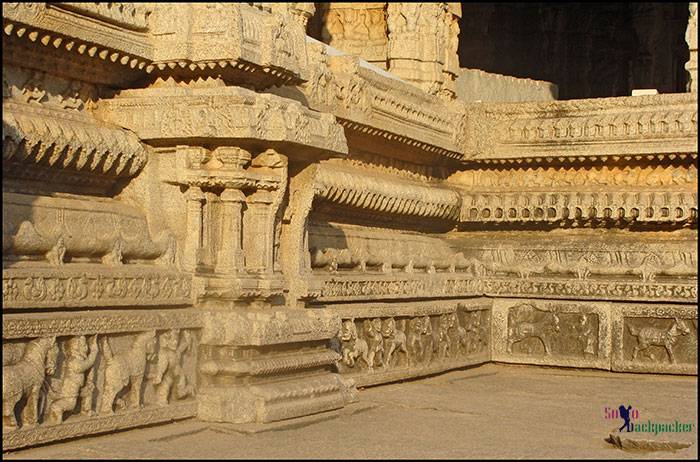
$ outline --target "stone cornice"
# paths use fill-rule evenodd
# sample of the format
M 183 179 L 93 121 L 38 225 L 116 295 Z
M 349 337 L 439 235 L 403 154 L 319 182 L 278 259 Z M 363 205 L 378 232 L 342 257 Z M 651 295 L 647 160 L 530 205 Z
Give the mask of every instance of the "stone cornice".
M 105 120 L 132 130 L 142 139 L 151 142 L 183 144 L 182 139 L 209 139 L 209 143 L 219 144 L 252 142 L 258 144 L 262 142 L 288 144 L 297 146 L 290 154 L 301 153 L 300 147 L 309 149 L 326 156 L 335 156 L 347 154 L 347 147 L 343 131 L 332 115 L 319 113 L 304 107 L 298 102 L 268 94 L 260 94 L 238 87 L 219 86 L 210 88 L 165 87 L 122 91 L 116 98 L 99 101 L 96 113 Z
M 134 134 L 113 125 L 98 121 L 85 113 L 61 110 L 35 104 L 28 104 L 8 101 L 3 103 L 3 166 L 8 169 L 5 174 L 31 179 L 34 171 L 52 171 L 58 174 L 65 173 L 74 176 L 99 177 L 106 181 L 135 176 L 147 162 L 147 154 L 144 147 Z
M 458 193 L 453 190 L 435 185 L 430 185 L 378 174 L 371 174 L 366 171 L 343 166 L 325 164 L 319 167 L 314 178 L 314 188 L 316 196 L 331 202 L 380 213 L 417 216 L 426 219 L 437 219 L 456 220 L 460 209 L 461 199 Z
M 299 87 L 304 96 L 294 95 L 292 89 L 278 89 L 278 94 L 304 100 L 311 108 L 335 115 L 346 130 L 346 135 L 360 142 L 369 137 L 377 141 L 360 148 L 371 151 L 381 144 L 382 150 L 379 154 L 390 157 L 403 157 L 420 164 L 461 160 L 458 138 L 462 133 L 458 128 L 461 116 L 438 98 L 431 96 L 402 80 L 353 56 L 347 55 L 312 39 L 308 38 L 307 43 L 311 61 L 315 62 L 307 83 Z
M 246 4 L 189 4 L 173 8 L 168 5 L 123 3 L 97 4 L 63 3 L 19 3 L 3 4 L 3 30 L 10 49 L 9 61 L 31 67 L 56 67 L 55 62 L 75 62 L 79 66 L 61 70 L 73 77 L 122 87 L 140 78 L 176 76 L 187 80 L 202 76 L 221 75 L 234 82 L 243 82 L 261 88 L 273 85 L 301 83 L 306 77 L 307 61 L 304 31 L 290 8 L 277 8 L 271 13 Z M 45 48 L 51 49 L 51 63 L 44 63 L 45 59 L 26 60 L 26 54 L 41 55 Z M 92 67 L 103 67 L 111 71 L 85 74 L 79 70 L 93 59 Z
M 529 160 L 571 162 L 604 159 L 642 159 L 648 156 L 688 156 L 697 158 L 697 94 L 666 94 L 646 96 L 603 98 L 535 103 L 490 103 L 465 105 L 466 120 L 464 153 L 466 159 L 476 162 L 507 162 Z

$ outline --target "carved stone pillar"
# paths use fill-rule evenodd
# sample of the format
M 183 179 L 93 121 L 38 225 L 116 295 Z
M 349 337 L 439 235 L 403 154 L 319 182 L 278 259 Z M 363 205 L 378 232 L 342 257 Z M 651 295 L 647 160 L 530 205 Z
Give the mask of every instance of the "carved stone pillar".
M 219 273 L 234 273 L 243 268 L 243 259 L 241 239 L 242 233 L 242 216 L 243 204 L 245 201 L 245 196 L 239 189 L 226 189 L 220 194 L 221 210 L 221 230 L 219 244 L 219 249 L 216 262 L 216 271 Z
M 460 70 L 458 54 L 459 38 L 459 19 L 461 16 L 461 3 L 448 3 L 448 12 L 444 15 L 446 40 L 445 55 L 445 64 L 443 70 L 443 84 L 439 94 L 447 100 L 456 98 L 455 87 L 455 82 Z
M 447 3 L 389 3 L 387 9 L 389 70 L 401 78 L 414 84 L 431 94 L 443 94 L 449 97 L 454 95 L 454 91 L 450 85 L 445 87 L 446 73 L 455 73 L 453 55 L 457 53 L 455 39 L 458 33 L 458 26 L 454 23 L 457 19 L 456 8 L 453 12 Z M 452 77 L 447 76 L 451 83 Z
M 386 3 L 379 2 L 375 3 L 321 3 L 319 7 L 323 23 L 321 31 L 322 41 L 345 52 L 359 56 L 367 61 L 385 69 L 387 64 L 387 50 Z
M 269 216 L 271 212 L 271 205 L 275 199 L 271 192 L 263 190 L 259 190 L 247 198 L 247 210 L 244 219 L 244 233 L 243 238 L 245 242 L 245 264 L 246 270 L 256 272 L 266 272 L 272 270 L 272 262 L 271 258 L 273 231 L 269 225 Z
M 688 44 L 690 53 L 688 62 L 686 62 L 685 67 L 689 73 L 688 90 L 693 93 L 697 93 L 698 89 L 698 52 L 697 37 L 698 33 L 697 26 L 697 3 L 689 3 L 689 19 L 685 37 Z
M 199 261 L 199 254 L 202 247 L 203 229 L 203 205 L 205 198 L 204 194 L 199 186 L 190 186 L 186 193 L 187 209 L 187 238 L 183 253 L 183 266 L 185 270 L 194 271 Z

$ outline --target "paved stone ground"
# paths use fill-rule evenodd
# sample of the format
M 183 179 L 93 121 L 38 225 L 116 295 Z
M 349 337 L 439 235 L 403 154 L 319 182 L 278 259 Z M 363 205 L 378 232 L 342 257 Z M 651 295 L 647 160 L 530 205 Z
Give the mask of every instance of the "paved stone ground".
M 697 409 L 697 377 L 623 374 L 541 367 L 490 364 L 418 380 L 369 388 L 360 391 L 360 402 L 341 410 L 265 426 L 214 425 L 190 420 L 8 453 L 3 458 L 253 458 L 375 459 L 390 458 L 677 458 L 696 459 L 698 454 Z M 604 406 L 617 407 L 623 403 L 639 408 L 641 420 L 693 422 L 693 431 L 689 433 L 667 433 L 656 436 L 657 440 L 692 442 L 691 447 L 674 452 L 630 452 L 615 448 L 604 441 L 610 430 L 621 425 L 621 420 L 604 420 Z M 644 439 L 654 439 L 653 435 L 641 434 Z

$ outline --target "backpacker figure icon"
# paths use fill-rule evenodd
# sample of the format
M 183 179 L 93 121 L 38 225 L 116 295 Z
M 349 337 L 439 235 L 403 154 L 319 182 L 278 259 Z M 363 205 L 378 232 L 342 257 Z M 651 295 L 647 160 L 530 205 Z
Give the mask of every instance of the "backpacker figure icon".
M 619 407 L 620 418 L 624 419 L 624 424 L 620 427 L 619 431 L 622 432 L 625 427 L 627 432 L 631 432 L 630 413 L 632 406 L 630 405 L 626 408 L 621 404 Z

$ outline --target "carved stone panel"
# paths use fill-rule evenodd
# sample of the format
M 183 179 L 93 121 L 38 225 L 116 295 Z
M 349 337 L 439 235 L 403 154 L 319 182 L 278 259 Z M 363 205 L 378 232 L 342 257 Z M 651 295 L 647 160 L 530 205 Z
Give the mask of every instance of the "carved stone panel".
M 172 313 L 144 314 L 132 311 L 87 314 L 65 313 L 61 315 L 39 314 L 3 315 L 3 450 L 11 449 L 56 440 L 194 416 L 197 385 L 196 370 L 199 318 L 193 310 L 172 310 Z
M 589 367 L 610 369 L 610 304 L 597 302 L 579 302 L 518 299 L 495 299 L 493 311 L 493 359 L 497 361 L 529 364 L 554 365 L 573 367 Z
M 615 307 L 613 319 L 613 346 L 612 369 L 620 371 L 685 374 L 697 374 L 697 353 L 698 331 L 697 305 L 670 305 L 626 304 Z
M 342 326 L 336 338 L 332 340 L 333 348 L 341 355 L 336 367 L 341 374 L 352 378 L 358 386 L 382 383 L 430 374 L 468 365 L 486 362 L 490 357 L 491 318 L 490 303 L 487 299 L 472 299 L 461 301 L 352 304 L 335 306 L 328 308 L 341 314 Z

